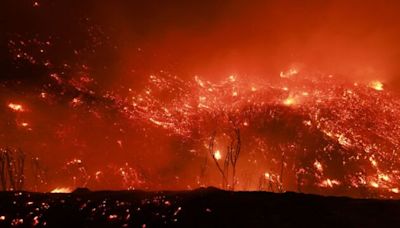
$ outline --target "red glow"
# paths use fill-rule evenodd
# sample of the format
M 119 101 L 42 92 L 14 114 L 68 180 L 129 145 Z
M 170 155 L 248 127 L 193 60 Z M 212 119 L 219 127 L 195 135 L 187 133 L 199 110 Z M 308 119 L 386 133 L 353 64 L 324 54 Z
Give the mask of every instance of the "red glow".
M 27 13 L 16 15 L 7 12 L 6 43 L 8 53 L 0 81 L 0 98 L 4 111 L 0 115 L 0 147 L 3 156 L 24 156 L 28 160 L 23 178 L 26 190 L 61 192 L 70 192 L 77 187 L 88 187 L 92 189 L 190 189 L 209 185 L 238 190 L 299 191 L 319 194 L 369 197 L 400 198 L 400 129 L 397 124 L 400 114 L 398 64 L 400 31 L 398 14 L 399 4 L 378 2 L 325 4 L 315 1 L 297 3 L 262 1 L 252 3 L 208 1 L 188 4 L 164 3 L 158 4 L 113 2 L 49 3 L 45 1 L 7 3 Z M 240 155 L 236 165 L 232 153 L 240 146 Z M 3 189 L 16 190 L 10 184 Z M 111 214 L 109 220 L 120 219 Z

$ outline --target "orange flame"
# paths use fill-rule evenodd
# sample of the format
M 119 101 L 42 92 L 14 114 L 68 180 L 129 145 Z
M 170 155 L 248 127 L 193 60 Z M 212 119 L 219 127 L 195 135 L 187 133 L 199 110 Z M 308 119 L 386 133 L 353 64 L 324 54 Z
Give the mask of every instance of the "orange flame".
M 22 105 L 21 104 L 13 103 L 9 103 L 8 106 L 9 108 L 16 112 L 21 112 L 25 111 Z
M 50 192 L 53 193 L 71 193 L 72 191 L 72 189 L 68 187 L 58 187 L 54 189 Z

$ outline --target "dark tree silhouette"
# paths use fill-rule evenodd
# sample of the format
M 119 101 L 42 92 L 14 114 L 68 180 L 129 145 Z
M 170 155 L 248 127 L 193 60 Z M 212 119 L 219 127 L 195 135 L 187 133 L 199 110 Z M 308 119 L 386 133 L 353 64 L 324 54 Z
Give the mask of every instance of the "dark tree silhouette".
M 216 131 L 214 131 L 211 136 L 209 141 L 208 150 L 222 178 L 222 187 L 225 188 L 227 184 L 227 180 L 224 168 L 220 166 L 220 163 L 219 163 L 217 158 L 216 157 L 214 149 L 215 139 L 216 135 Z
M 26 155 L 23 151 L 19 149 L 15 150 L 8 148 L 4 148 L 0 150 L 0 174 L 2 189 L 4 191 L 10 190 L 13 191 L 19 191 L 24 188 L 25 178 L 24 172 L 25 170 L 25 161 Z
M 36 191 L 38 191 L 39 187 L 47 184 L 46 179 L 46 170 L 39 158 L 40 157 L 33 157 L 29 160 L 31 160 L 31 164 L 33 179 L 33 189 Z
M 237 182 L 236 177 L 236 173 L 237 163 L 239 159 L 241 150 L 241 137 L 239 128 L 234 128 L 233 133 L 230 137 L 230 142 L 228 146 L 227 145 L 227 150 L 224 158 L 222 166 L 215 154 L 214 147 L 216 135 L 216 131 L 213 132 L 210 138 L 209 143 L 208 150 L 222 178 L 222 188 L 232 190 L 234 190 Z

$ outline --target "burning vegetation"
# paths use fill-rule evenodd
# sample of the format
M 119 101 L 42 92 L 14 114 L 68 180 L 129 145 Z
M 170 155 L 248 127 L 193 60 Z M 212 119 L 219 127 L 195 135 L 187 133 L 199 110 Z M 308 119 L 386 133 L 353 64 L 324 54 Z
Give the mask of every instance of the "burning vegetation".
M 119 21 L 107 21 L 99 16 L 85 14 L 85 10 L 70 9 L 64 4 L 51 4 L 47 1 L 30 1 L 29 6 L 24 3 L 7 3 L 30 13 L 22 22 L 10 20 L 3 45 L 7 52 L 4 63 L 4 79 L 0 80 L 1 127 L 0 132 L 0 179 L 3 190 L 28 190 L 59 193 L 70 192 L 77 187 L 87 187 L 93 189 L 193 189 L 198 187 L 215 186 L 229 190 L 257 190 L 278 192 L 291 191 L 360 197 L 399 198 L 400 178 L 400 128 L 398 121 L 400 114 L 400 97 L 392 86 L 377 74 L 369 74 L 366 78 L 352 75 L 355 71 L 337 74 L 335 70 L 317 71 L 318 67 L 324 65 L 313 59 L 317 67 L 305 67 L 301 64 L 286 63 L 270 64 L 276 70 L 252 72 L 249 62 L 261 65 L 265 61 L 256 50 L 265 44 L 254 37 L 255 46 L 245 46 L 242 32 L 225 25 L 226 18 L 213 17 L 212 22 L 222 27 L 208 32 L 214 35 L 200 42 L 218 41 L 216 47 L 203 51 L 191 42 L 196 42 L 198 35 L 178 37 L 187 30 L 167 26 L 160 28 L 155 25 L 164 21 L 157 17 L 148 20 L 150 24 L 166 34 L 161 41 L 154 38 L 155 34 L 136 24 L 134 35 L 124 33 L 124 29 L 112 27 Z M 208 57 L 207 53 L 229 49 L 229 44 L 255 58 L 248 61 L 240 55 L 240 71 L 220 67 L 218 73 L 192 73 L 188 70 L 214 62 L 223 63 Z M 22 32 L 31 15 L 41 15 L 47 19 L 64 8 L 70 21 L 58 18 L 54 24 L 39 17 L 33 27 L 34 32 Z M 172 53 L 185 53 L 193 49 L 199 55 L 188 56 L 189 61 L 201 58 L 200 63 L 191 65 Z M 285 40 L 293 34 L 283 29 L 287 22 L 281 21 L 276 32 L 283 32 Z M 120 36 L 126 36 L 141 43 L 134 47 L 120 40 Z M 282 51 L 292 52 L 293 46 L 287 47 L 282 43 Z M 151 41 L 142 41 L 136 36 L 152 37 Z M 298 32 L 302 34 L 310 32 L 304 25 Z M 118 215 L 110 214 L 108 220 L 119 220 Z M 205 30 L 209 27 L 199 22 L 195 25 Z M 296 18 L 297 11 L 284 16 Z M 232 36 L 226 37 L 225 30 L 234 32 Z M 170 11 L 158 13 L 164 16 L 171 15 Z M 179 17 L 172 17 L 174 21 L 186 21 Z M 189 18 L 188 12 L 178 12 Z M 260 38 L 271 35 L 262 33 Z M 296 56 L 309 60 L 308 56 Z M 253 20 L 264 21 L 254 16 Z M 160 44 L 150 49 L 151 44 Z M 269 57 L 270 62 L 278 61 Z
M 252 190 L 264 189 L 272 191 L 300 191 L 324 194 L 344 194 L 363 197 L 397 197 L 398 189 L 400 183 L 398 151 L 400 135 L 399 127 L 394 123 L 399 114 L 400 108 L 399 98 L 389 91 L 383 90 L 383 86 L 374 82 L 377 88 L 369 83 L 343 81 L 339 76 L 316 74 L 305 72 L 292 77 L 284 77 L 277 84 L 266 81 L 252 82 L 241 80 L 239 76 L 229 77 L 218 84 L 196 77 L 191 81 L 184 81 L 167 73 L 149 76 L 149 81 L 142 91 L 129 90 L 125 97 L 107 92 L 95 95 L 94 99 L 78 101 L 81 106 L 86 106 L 85 112 L 98 113 L 97 109 L 105 102 L 110 103 L 104 112 L 114 112 L 126 125 L 123 132 L 133 128 L 145 135 L 151 130 L 163 134 L 168 138 L 175 138 L 188 147 L 187 152 L 192 164 L 184 169 L 191 174 L 192 180 L 185 180 L 188 186 L 201 186 L 214 185 L 227 189 Z M 70 178 L 69 188 L 83 186 L 95 187 L 97 182 L 104 183 L 111 174 L 114 179 L 120 179 L 120 187 L 129 189 L 151 186 L 154 177 L 146 177 L 146 171 L 140 172 L 141 166 L 131 166 L 127 163 L 119 167 L 115 166 L 93 170 L 86 166 L 83 160 L 75 158 L 66 162 L 57 172 Z M 71 87 L 77 91 L 83 90 L 80 96 L 87 96 L 88 89 L 84 87 Z M 124 148 L 124 141 L 120 140 L 115 142 L 120 149 Z M 76 101 L 68 104 L 74 110 Z

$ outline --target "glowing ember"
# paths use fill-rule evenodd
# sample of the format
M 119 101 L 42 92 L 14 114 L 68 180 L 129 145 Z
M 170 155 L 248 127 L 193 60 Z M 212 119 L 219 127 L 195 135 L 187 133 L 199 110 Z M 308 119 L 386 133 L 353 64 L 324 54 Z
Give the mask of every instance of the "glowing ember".
M 11 226 L 19 226 L 23 224 L 24 222 L 24 220 L 22 219 L 16 218 L 11 221 Z
M 28 127 L 29 125 L 29 123 L 25 122 L 20 123 L 20 126 L 23 127 Z
M 103 175 L 102 171 L 97 171 L 95 174 L 96 181 L 97 180 L 99 180 L 101 176 L 102 175 Z
M 114 220 L 118 218 L 118 215 L 117 215 L 113 214 L 115 215 L 110 215 L 108 216 L 108 220 Z

